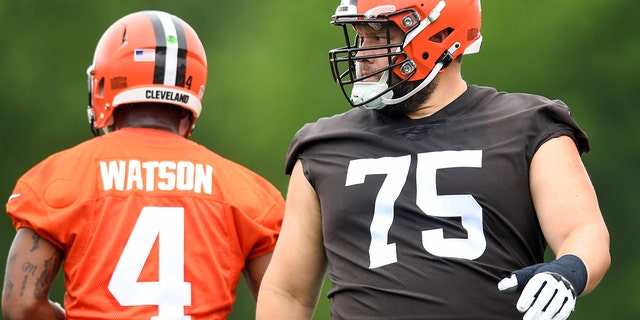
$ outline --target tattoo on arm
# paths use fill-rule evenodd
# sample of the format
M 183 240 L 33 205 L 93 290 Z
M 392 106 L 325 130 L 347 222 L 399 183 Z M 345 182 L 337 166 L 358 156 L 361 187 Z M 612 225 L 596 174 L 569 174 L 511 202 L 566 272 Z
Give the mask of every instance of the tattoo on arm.
M 14 287 L 14 285 L 12 281 L 11 280 L 7 280 L 5 287 L 5 292 L 6 296 L 11 296 L 12 291 Z
M 20 297 L 24 296 L 24 291 L 26 288 L 29 276 L 28 274 L 24 276 L 20 292 Z
M 26 274 L 30 274 L 31 276 L 35 276 L 35 273 L 37 269 L 37 265 L 34 264 L 29 261 L 26 261 L 22 266 L 22 272 L 23 270 Z
M 5 284 L 3 298 L 9 297 L 14 293 L 20 297 L 24 297 L 32 292 L 35 299 L 39 300 L 48 299 L 49 292 L 60 268 L 62 259 L 61 253 L 57 248 L 49 246 L 47 242 L 40 241 L 42 238 L 36 234 L 31 237 L 32 243 L 28 243 L 29 237 L 22 238 L 22 244 L 18 247 L 11 250 L 17 250 L 8 257 L 7 265 L 11 264 L 12 276 L 11 280 L 5 279 Z
M 48 297 L 49 289 L 50 289 L 57 274 L 59 267 L 60 263 L 60 259 L 59 255 L 55 254 L 48 259 L 44 261 L 44 267 L 42 272 L 36 282 L 34 290 L 34 295 L 36 299 L 40 299 Z
M 41 238 L 37 233 L 34 233 L 32 237 L 33 241 L 33 245 L 29 252 L 32 252 L 39 248 L 39 242 Z

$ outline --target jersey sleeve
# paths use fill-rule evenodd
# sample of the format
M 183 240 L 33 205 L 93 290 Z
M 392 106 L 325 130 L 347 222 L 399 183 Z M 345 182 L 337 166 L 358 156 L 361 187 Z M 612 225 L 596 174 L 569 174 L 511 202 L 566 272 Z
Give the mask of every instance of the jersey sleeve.
M 305 139 L 310 129 L 313 124 L 309 123 L 304 125 L 294 136 L 290 144 L 289 148 L 287 152 L 285 163 L 285 173 L 290 175 L 297 160 L 303 148 Z
M 84 185 L 79 185 L 79 181 L 74 181 L 70 171 L 83 169 L 68 165 L 65 160 L 57 156 L 52 156 L 26 172 L 18 181 L 6 205 L 6 211 L 12 220 L 16 230 L 22 228 L 31 228 L 41 236 L 62 250 L 70 243 L 78 240 L 75 235 L 84 228 L 86 216 L 73 214 L 77 212 L 88 212 L 86 206 L 88 202 L 78 201 Z
M 284 212 L 284 199 L 279 190 L 264 178 L 241 166 L 239 170 L 228 170 L 223 178 L 227 182 L 234 181 L 227 185 L 225 198 L 232 212 L 230 224 L 234 227 L 238 242 L 246 260 L 251 260 L 273 251 L 280 231 Z
M 15 187 L 6 205 L 6 212 L 10 217 L 16 230 L 23 228 L 28 228 L 32 229 L 42 237 L 60 248 L 62 246 L 49 231 L 51 227 L 48 213 L 40 203 L 39 197 L 34 190 L 29 187 L 26 183 L 19 181 Z
M 536 132 L 540 133 L 535 144 L 535 150 L 531 150 L 535 153 L 539 147 L 547 141 L 556 137 L 565 136 L 571 137 L 574 141 L 580 153 L 585 153 L 590 150 L 589 139 L 587 135 L 579 126 L 571 114 L 569 107 L 562 100 L 548 100 L 548 103 L 543 107 L 536 109 L 538 111 L 533 115 L 530 130 Z

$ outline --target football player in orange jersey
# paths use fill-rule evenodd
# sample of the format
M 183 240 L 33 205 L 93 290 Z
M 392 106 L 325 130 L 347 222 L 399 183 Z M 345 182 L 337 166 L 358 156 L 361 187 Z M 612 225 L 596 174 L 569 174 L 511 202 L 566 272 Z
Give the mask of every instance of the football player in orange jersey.
M 6 206 L 17 232 L 9 253 L 2 299 L 4 319 L 226 319 L 230 313 L 235 299 L 235 289 L 243 273 L 255 299 L 264 272 L 270 260 L 281 225 L 284 203 L 281 193 L 261 176 L 188 139 L 199 115 L 207 78 L 207 62 L 204 49 L 195 31 L 186 22 L 175 16 L 161 11 L 141 11 L 125 16 L 109 27 L 98 43 L 92 65 L 88 68 L 90 102 L 88 113 L 94 138 L 52 155 L 32 168 L 19 179 Z M 60 268 L 64 271 L 65 288 L 64 307 L 49 300 L 49 291 Z

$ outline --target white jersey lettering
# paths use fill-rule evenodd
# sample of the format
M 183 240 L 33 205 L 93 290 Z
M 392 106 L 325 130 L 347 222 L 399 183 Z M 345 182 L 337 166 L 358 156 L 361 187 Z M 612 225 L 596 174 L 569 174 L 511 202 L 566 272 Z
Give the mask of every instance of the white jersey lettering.
M 113 190 L 123 191 L 136 190 L 151 192 L 156 190 L 163 191 L 170 191 L 174 190 L 187 191 L 192 191 L 196 193 L 212 194 L 212 190 L 213 170 L 212 166 L 188 161 L 143 161 L 133 159 L 131 160 L 122 160 L 100 161 L 100 174 L 102 181 L 102 186 L 104 191 Z

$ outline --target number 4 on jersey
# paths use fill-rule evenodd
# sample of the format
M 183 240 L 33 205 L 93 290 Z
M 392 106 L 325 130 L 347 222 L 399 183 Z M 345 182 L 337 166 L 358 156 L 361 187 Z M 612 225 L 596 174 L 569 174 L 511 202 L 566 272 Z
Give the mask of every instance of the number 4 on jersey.
M 141 212 L 114 271 L 108 287 L 110 291 L 122 306 L 157 305 L 159 315 L 151 318 L 153 320 L 189 320 L 190 316 L 184 316 L 184 306 L 191 306 L 191 284 L 184 281 L 184 208 L 176 207 L 145 207 Z M 158 267 L 159 273 L 157 282 L 138 282 L 139 277 L 156 240 L 158 239 L 159 256 Z

